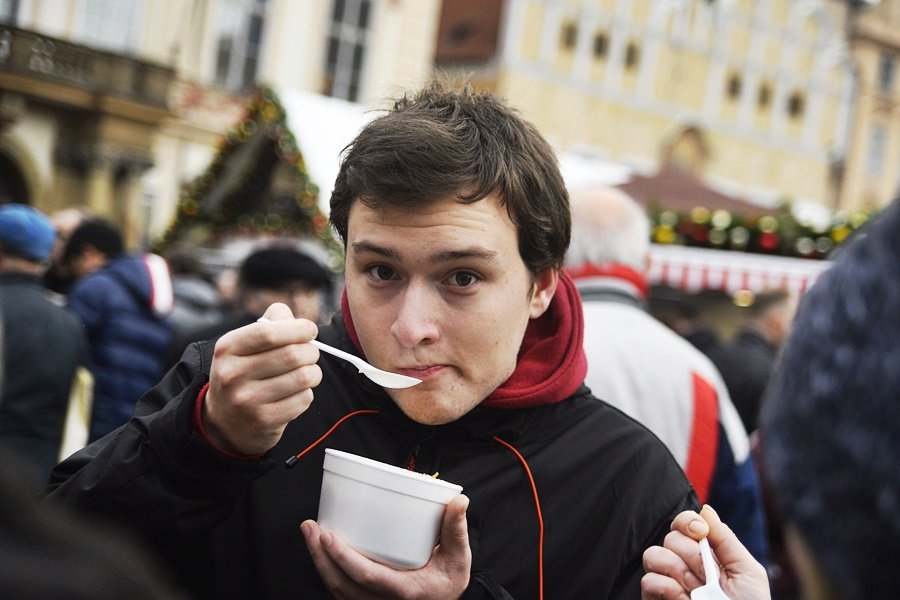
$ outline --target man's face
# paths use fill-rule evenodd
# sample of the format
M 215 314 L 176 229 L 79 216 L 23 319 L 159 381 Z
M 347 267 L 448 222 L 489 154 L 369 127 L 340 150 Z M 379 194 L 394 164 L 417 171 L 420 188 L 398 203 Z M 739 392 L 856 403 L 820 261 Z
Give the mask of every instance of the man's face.
M 86 245 L 81 251 L 71 258 L 70 265 L 71 271 L 76 278 L 81 278 L 101 268 L 107 261 L 106 255 L 90 245 Z
M 322 292 L 311 285 L 299 281 L 295 281 L 284 285 L 277 289 L 264 289 L 254 291 L 251 298 L 247 303 L 250 312 L 262 314 L 268 306 L 276 302 L 281 302 L 289 306 L 295 318 L 304 318 L 318 323 L 321 318 Z
M 423 383 L 404 390 L 386 390 L 407 416 L 423 424 L 443 424 L 457 419 L 474 408 L 514 372 L 519 348 L 528 322 L 544 313 L 555 291 L 558 276 L 554 270 L 542 271 L 534 281 L 519 253 L 516 228 L 495 196 L 468 205 L 449 198 L 412 211 L 389 208 L 374 210 L 356 201 L 349 214 L 346 267 L 346 288 L 353 321 L 366 357 L 377 367 L 423 379 Z

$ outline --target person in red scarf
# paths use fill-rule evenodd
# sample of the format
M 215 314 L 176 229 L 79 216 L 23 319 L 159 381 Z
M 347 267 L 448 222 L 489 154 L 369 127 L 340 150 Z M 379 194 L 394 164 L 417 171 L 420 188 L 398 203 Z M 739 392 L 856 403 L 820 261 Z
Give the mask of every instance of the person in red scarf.
M 649 291 L 646 276 L 650 253 L 650 222 L 643 208 L 623 191 L 613 188 L 588 188 L 572 194 L 573 238 L 566 259 L 566 271 L 573 278 L 584 302 L 585 342 L 588 364 L 586 383 L 593 393 L 648 427 L 667 445 L 695 488 L 700 501 L 714 506 L 756 558 L 765 564 L 767 556 L 764 513 L 759 483 L 750 451 L 749 440 L 722 377 L 708 357 L 649 313 L 648 304 Z
M 433 85 L 396 101 L 393 109 L 368 124 L 347 148 L 331 199 L 330 218 L 345 246 L 345 288 L 340 312 L 327 327 L 294 317 L 286 304 L 270 305 L 261 321 L 191 347 L 163 380 L 143 398 L 131 423 L 58 467 L 50 497 L 132 528 L 171 565 L 184 585 L 201 597 L 637 598 L 643 549 L 662 542 L 674 515 L 698 506 L 695 494 L 666 447 L 644 427 L 593 397 L 583 384 L 586 369 L 581 306 L 576 288 L 561 269 L 571 230 L 567 192 L 552 149 L 534 128 L 494 95 Z M 445 511 L 439 544 L 424 568 L 402 571 L 371 561 L 316 523 L 324 451 L 327 446 L 424 473 L 464 486 L 465 495 L 452 500 Z M 316 351 L 313 337 L 361 357 L 380 368 L 420 378 L 423 383 L 403 390 L 383 389 L 358 374 L 353 366 Z

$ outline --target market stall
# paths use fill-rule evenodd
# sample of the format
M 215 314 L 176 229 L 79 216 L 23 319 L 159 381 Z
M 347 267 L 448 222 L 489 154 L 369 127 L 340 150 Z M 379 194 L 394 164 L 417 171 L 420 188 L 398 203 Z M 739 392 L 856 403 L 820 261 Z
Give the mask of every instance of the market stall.
M 819 275 L 830 266 L 830 261 L 766 255 L 671 245 L 653 244 L 651 250 L 651 264 L 648 275 L 650 285 L 666 285 L 690 294 L 699 293 L 708 290 L 720 291 L 728 295 L 732 295 L 743 289 L 756 293 L 771 288 L 786 288 L 796 295 L 801 295 L 811 287 Z

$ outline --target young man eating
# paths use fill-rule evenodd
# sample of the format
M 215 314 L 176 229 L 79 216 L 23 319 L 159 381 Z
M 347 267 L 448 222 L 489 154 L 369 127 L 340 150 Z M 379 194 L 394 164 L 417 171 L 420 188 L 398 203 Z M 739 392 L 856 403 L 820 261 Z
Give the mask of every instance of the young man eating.
M 141 402 L 131 423 L 58 467 L 51 497 L 134 528 L 171 564 L 189 590 L 206 597 L 634 598 L 639 596 L 642 549 L 662 541 L 675 514 L 697 506 L 692 489 L 666 448 L 646 429 L 594 397 L 582 384 L 586 370 L 580 300 L 572 282 L 560 272 L 570 235 L 568 198 L 552 149 L 532 126 L 491 94 L 448 90 L 436 84 L 396 102 L 392 110 L 366 126 L 346 151 L 331 200 L 330 217 L 346 248 L 345 287 L 341 312 L 330 325 L 319 329 L 281 304 L 270 305 L 261 321 L 189 348 L 178 365 Z M 326 446 L 441 477 L 465 489 L 445 510 L 440 542 L 427 565 L 418 570 L 398 571 L 367 559 L 315 522 Z M 390 391 L 371 383 L 347 363 L 319 353 L 309 342 L 314 338 L 363 357 L 377 367 L 420 378 L 421 385 Z M 293 455 L 291 470 L 278 464 Z

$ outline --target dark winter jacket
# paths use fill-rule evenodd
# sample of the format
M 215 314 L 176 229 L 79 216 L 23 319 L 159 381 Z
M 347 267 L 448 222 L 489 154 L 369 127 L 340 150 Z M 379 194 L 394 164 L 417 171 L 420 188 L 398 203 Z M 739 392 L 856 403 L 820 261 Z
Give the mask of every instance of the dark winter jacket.
M 172 305 L 162 306 L 162 297 L 171 298 L 171 283 L 154 278 L 143 257 L 125 256 L 109 261 L 104 267 L 78 281 L 67 298 L 68 305 L 81 319 L 87 329 L 94 369 L 94 398 L 90 437 L 92 442 L 128 421 L 138 397 L 159 381 L 164 372 L 164 360 L 171 341 L 171 330 L 164 317 Z M 167 290 L 160 289 L 165 285 L 169 286 Z
M 2 357 L 3 386 L 0 398 L 0 442 L 8 449 L 14 451 L 36 468 L 35 474 L 43 486 L 57 460 L 65 415 L 76 367 L 88 363 L 87 339 L 81 325 L 76 317 L 47 298 L 41 279 L 36 276 L 18 273 L 0 274 L 0 307 L 3 334 Z
M 208 380 L 213 343 L 194 343 L 179 364 L 138 405 L 135 418 L 126 427 L 60 465 L 52 498 L 131 528 L 151 544 L 178 573 L 179 579 L 203 598 L 330 598 L 312 563 L 298 528 L 301 521 L 317 516 L 324 448 L 335 448 L 428 473 L 439 471 L 442 479 L 462 485 L 471 502 L 467 513 L 474 574 L 466 597 L 537 598 L 542 550 L 545 598 L 638 598 L 644 548 L 662 541 L 673 517 L 682 510 L 696 506 L 696 497 L 674 459 L 658 439 L 626 415 L 591 396 L 585 386 L 564 402 L 524 409 L 477 408 L 452 424 L 428 427 L 409 420 L 380 388 L 363 379 L 351 365 L 325 356 L 320 361 L 324 376 L 312 407 L 290 424 L 274 449 L 258 460 L 237 460 L 218 453 L 191 426 L 197 396 Z M 320 340 L 357 354 L 338 315 L 333 325 L 319 329 Z M 353 415 L 288 470 L 282 461 L 311 445 L 347 415 Z
M 762 397 L 769 382 L 777 357 L 777 349 L 759 333 L 749 329 L 742 329 L 735 336 L 730 343 L 710 352 L 710 357 L 720 372 L 748 434 L 756 430 Z
M 167 370 L 177 364 L 183 353 L 192 342 L 218 338 L 226 333 L 257 321 L 261 315 L 246 313 L 242 311 L 222 315 L 216 322 L 189 329 L 181 332 L 174 331 L 171 345 L 165 361 Z
M 222 318 L 223 314 L 221 297 L 215 285 L 198 275 L 191 273 L 183 273 L 172 276 L 172 281 L 174 300 L 174 305 L 169 318 L 170 325 L 175 336 L 198 328 L 216 323 Z

